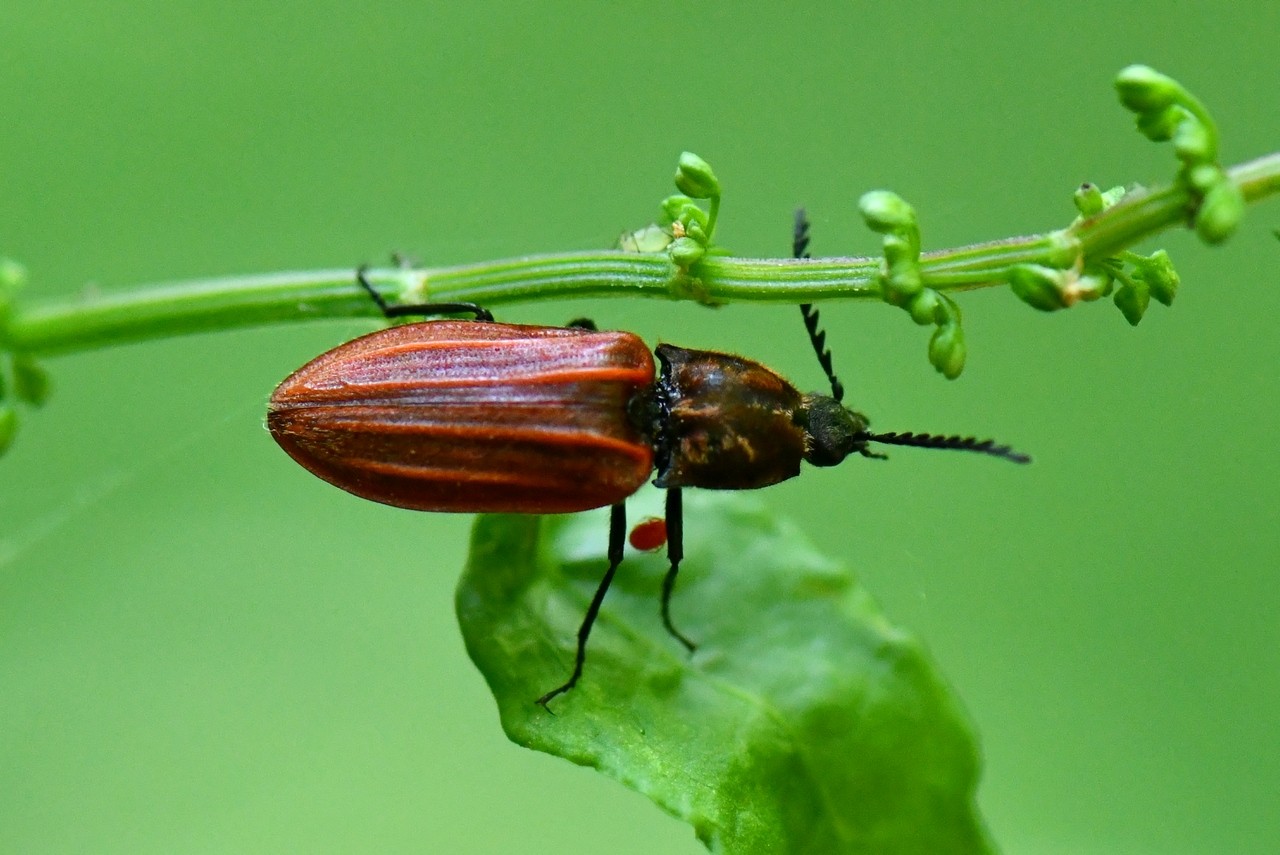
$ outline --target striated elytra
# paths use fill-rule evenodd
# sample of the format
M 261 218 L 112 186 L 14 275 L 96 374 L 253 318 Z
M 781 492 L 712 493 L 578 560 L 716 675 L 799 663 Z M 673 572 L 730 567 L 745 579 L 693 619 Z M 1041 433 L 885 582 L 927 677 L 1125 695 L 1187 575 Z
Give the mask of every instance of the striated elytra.
M 634 334 L 458 321 L 440 321 L 392 327 L 353 340 L 313 360 L 281 383 L 271 398 L 266 424 L 277 441 L 297 462 L 321 478 L 359 496 L 398 507 L 441 512 L 561 513 L 615 504 L 640 488 L 653 468 L 653 452 L 641 428 L 628 417 L 628 403 L 654 383 L 654 364 L 649 349 Z

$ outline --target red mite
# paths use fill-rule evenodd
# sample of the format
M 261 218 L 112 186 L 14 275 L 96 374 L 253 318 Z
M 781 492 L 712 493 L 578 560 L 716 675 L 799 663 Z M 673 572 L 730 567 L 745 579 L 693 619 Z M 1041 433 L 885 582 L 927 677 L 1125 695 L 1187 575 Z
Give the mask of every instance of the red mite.
M 650 517 L 643 520 L 632 529 L 628 537 L 628 541 L 632 547 L 638 551 L 652 552 L 658 550 L 667 543 L 666 523 L 662 518 Z
M 1029 459 L 991 441 L 917 434 L 871 433 L 866 417 L 841 405 L 841 393 L 812 307 L 804 306 L 806 324 L 834 394 L 803 394 L 771 369 L 743 357 L 660 344 L 656 350 L 659 372 L 649 349 L 637 335 L 573 326 L 562 328 L 451 320 L 394 326 L 350 341 L 314 359 L 283 381 L 272 395 L 266 420 L 273 437 L 294 460 L 319 477 L 355 495 L 397 507 L 439 512 L 562 513 L 612 506 L 608 567 L 579 629 L 574 668 L 568 681 L 539 698 L 541 705 L 574 686 L 582 674 L 588 635 L 621 559 L 626 535 L 625 500 L 657 472 L 656 485 L 667 490 L 665 529 L 670 565 L 663 584 L 660 614 L 668 631 L 692 651 L 695 645 L 671 624 L 669 605 L 683 551 L 681 488 L 754 489 L 798 476 L 802 459 L 820 467 L 838 464 L 851 454 L 882 457 L 868 448 L 871 442 L 976 451 L 1023 463 Z M 389 316 L 465 311 L 487 318 L 487 312 L 465 303 L 389 307 L 361 275 L 359 280 Z M 802 217 L 797 218 L 796 255 L 801 257 L 807 238 Z M 640 540 L 658 546 L 652 531 Z

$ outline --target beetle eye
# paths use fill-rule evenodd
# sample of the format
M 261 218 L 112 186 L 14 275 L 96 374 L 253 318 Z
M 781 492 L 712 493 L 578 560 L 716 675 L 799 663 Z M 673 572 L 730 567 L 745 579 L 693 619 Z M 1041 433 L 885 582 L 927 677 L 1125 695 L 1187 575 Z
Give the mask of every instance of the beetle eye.
M 805 459 L 813 465 L 822 467 L 838 465 L 852 452 L 859 451 L 866 446 L 868 421 L 865 417 L 846 408 L 831 397 L 812 395 L 806 397 L 801 411 L 807 436 Z

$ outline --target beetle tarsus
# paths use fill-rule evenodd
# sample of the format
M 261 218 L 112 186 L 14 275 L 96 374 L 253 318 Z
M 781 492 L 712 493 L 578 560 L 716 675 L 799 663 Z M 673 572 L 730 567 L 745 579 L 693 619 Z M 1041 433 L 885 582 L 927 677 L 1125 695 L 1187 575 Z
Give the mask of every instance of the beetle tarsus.
M 696 652 L 697 644 L 690 639 L 674 626 L 670 614 L 670 600 L 673 592 L 678 570 L 679 562 L 673 560 L 669 569 L 664 578 L 661 606 L 661 615 L 664 626 L 668 633 L 683 645 L 689 653 Z

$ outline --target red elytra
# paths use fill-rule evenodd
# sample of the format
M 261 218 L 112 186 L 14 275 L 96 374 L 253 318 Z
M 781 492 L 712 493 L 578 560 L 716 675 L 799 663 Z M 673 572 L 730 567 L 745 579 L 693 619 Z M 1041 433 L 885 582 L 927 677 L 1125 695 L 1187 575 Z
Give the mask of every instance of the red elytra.
M 534 513 L 574 512 L 619 503 L 645 483 L 655 463 L 651 443 L 628 413 L 628 403 L 654 383 L 654 362 L 649 348 L 635 334 L 464 321 L 436 321 L 387 328 L 355 339 L 316 358 L 283 381 L 272 396 L 267 421 L 271 434 L 291 457 L 317 476 L 358 496 L 394 506 L 427 511 Z

